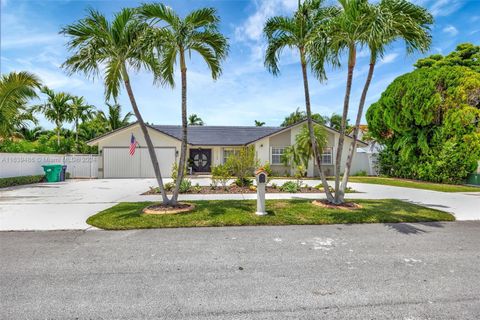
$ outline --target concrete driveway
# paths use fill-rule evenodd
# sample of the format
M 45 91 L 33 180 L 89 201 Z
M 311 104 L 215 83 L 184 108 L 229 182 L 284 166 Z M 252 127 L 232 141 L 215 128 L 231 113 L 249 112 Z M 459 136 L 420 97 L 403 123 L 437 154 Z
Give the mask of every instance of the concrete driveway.
M 159 196 L 141 196 L 140 194 L 148 190 L 150 186 L 155 186 L 155 179 L 101 179 L 99 180 L 69 180 L 65 182 L 54 184 L 45 183 L 4 189 L 0 189 L 0 230 L 51 230 L 86 229 L 90 227 L 85 221 L 89 216 L 123 201 L 157 201 Z M 449 193 L 367 184 L 350 183 L 358 193 L 349 194 L 348 198 L 365 198 L 378 199 L 393 198 L 409 201 L 429 207 L 449 212 L 455 215 L 457 220 L 480 220 L 480 193 Z M 219 199 L 255 199 L 255 194 L 243 195 L 181 195 L 179 199 L 188 200 Z M 323 196 L 318 194 L 269 194 L 267 198 L 274 199 L 303 198 L 317 198 Z M 200 178 L 192 181 L 201 185 L 210 185 L 210 178 Z M 309 185 L 317 185 L 320 181 L 312 180 L 304 180 Z M 278 179 L 277 184 L 284 183 Z

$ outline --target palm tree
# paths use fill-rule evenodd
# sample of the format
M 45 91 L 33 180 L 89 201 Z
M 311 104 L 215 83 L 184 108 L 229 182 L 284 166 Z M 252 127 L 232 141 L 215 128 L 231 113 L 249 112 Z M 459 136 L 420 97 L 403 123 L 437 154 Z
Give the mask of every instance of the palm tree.
M 365 41 L 369 48 L 370 54 L 369 70 L 359 103 L 356 120 L 353 130 L 353 140 L 349 148 L 349 152 L 340 190 L 340 196 L 343 197 L 345 189 L 347 185 L 357 141 L 358 137 L 359 129 L 367 94 L 378 58 L 383 56 L 387 46 L 395 40 L 400 39 L 405 42 L 407 53 L 412 53 L 416 51 L 425 52 L 429 49 L 431 43 L 430 26 L 433 22 L 433 16 L 424 8 L 411 3 L 405 0 L 383 0 L 376 4 L 371 6 L 371 13 L 374 17 L 369 26 L 367 36 Z
M 329 190 L 325 175 L 322 168 L 320 153 L 315 139 L 312 116 L 309 89 L 307 67 L 309 66 L 315 77 L 321 81 L 326 79 L 324 65 L 324 61 L 330 61 L 328 53 L 323 46 L 316 46 L 315 50 L 310 50 L 309 42 L 316 32 L 317 26 L 323 25 L 337 15 L 338 9 L 331 7 L 322 7 L 323 1 L 317 0 L 307 0 L 303 3 L 299 3 L 298 8 L 293 17 L 276 16 L 267 20 L 264 30 L 268 43 L 265 59 L 265 65 L 273 75 L 278 75 L 279 71 L 278 62 L 281 52 L 286 48 L 298 50 L 303 78 L 307 123 L 309 131 L 310 141 L 313 147 L 313 155 L 318 165 L 323 186 L 328 200 L 333 202 L 333 196 Z M 297 109 L 297 114 L 301 117 L 299 110 Z
M 84 97 L 75 96 L 72 99 L 71 105 L 72 109 L 72 115 L 74 123 L 75 133 L 75 143 L 78 152 L 79 125 L 80 120 L 82 123 L 93 118 L 95 106 L 86 104 Z
M 99 117 L 107 124 L 108 131 L 112 131 L 123 127 L 130 124 L 130 118 L 134 115 L 130 112 L 127 113 L 122 117 L 121 105 L 117 104 L 118 103 L 111 104 L 107 102 L 106 104 L 108 108 L 108 115 L 103 111 L 98 112 Z
M 178 59 L 181 73 L 182 127 L 182 140 L 180 157 L 178 167 L 183 169 L 186 164 L 187 142 L 187 74 L 186 55 L 190 56 L 192 52 L 196 52 L 203 58 L 211 72 L 212 79 L 217 79 L 222 72 L 221 63 L 226 57 L 228 52 L 227 40 L 218 30 L 219 19 L 214 8 L 203 8 L 190 12 L 183 20 L 171 8 L 159 3 L 143 4 L 139 9 L 140 16 L 154 27 L 154 33 L 158 40 L 158 47 L 164 52 L 160 57 L 160 75 L 170 83 L 174 83 L 174 69 Z M 185 171 L 180 168 L 171 202 L 176 205 L 180 185 Z
M 19 133 L 22 138 L 28 141 L 34 141 L 38 139 L 42 134 L 46 133 L 46 130 L 40 126 L 35 126 L 34 128 L 30 129 L 26 127 L 19 130 Z
M 300 111 L 298 107 L 297 108 L 294 112 L 293 112 L 286 116 L 284 120 L 281 124 L 280 126 L 283 127 L 287 127 L 297 123 L 307 118 L 305 111 Z
M 203 120 L 197 115 L 195 114 L 190 114 L 188 118 L 188 125 L 201 126 L 205 125 L 204 124 Z
M 39 89 L 41 85 L 39 80 L 34 74 L 26 72 L 11 72 L 11 73 L 0 76 L 0 138 L 6 138 L 11 136 L 18 128 L 26 127 L 27 122 L 35 120 L 29 109 L 26 105 L 28 101 L 37 97 L 36 89 Z
M 367 0 L 337 0 L 340 4 L 340 13 L 323 25 L 316 25 L 315 35 L 312 39 L 312 50 L 321 49 L 326 46 L 331 53 L 337 58 L 345 51 L 347 51 L 348 60 L 347 77 L 343 108 L 342 118 L 339 130 L 339 136 L 335 161 L 335 195 L 333 203 L 338 204 L 342 203 L 340 191 L 340 168 L 346 129 L 353 75 L 356 62 L 357 46 L 365 43 L 366 35 L 366 27 L 373 18 L 371 14 Z
M 308 169 L 308 162 L 313 156 L 314 152 L 310 138 L 310 134 L 308 126 L 304 125 L 299 133 L 295 136 L 295 144 L 287 147 L 283 155 L 282 156 L 282 160 L 287 166 L 292 164 L 296 166 L 301 165 Z M 324 128 L 320 125 L 314 125 L 314 135 L 316 142 L 320 149 L 324 149 L 327 144 L 327 134 Z
M 257 120 L 254 120 L 254 121 L 256 127 L 261 127 L 265 125 L 265 122 Z
M 70 94 L 63 92 L 57 93 L 45 86 L 40 91 L 47 96 L 47 100 L 42 104 L 34 106 L 33 109 L 37 112 L 41 112 L 47 120 L 52 121 L 55 125 L 55 130 L 57 138 L 57 146 L 60 146 L 60 141 L 61 129 L 64 122 L 69 122 L 73 120 L 73 114 L 71 105 L 73 98 Z
M 68 47 L 72 54 L 62 65 L 71 73 L 80 72 L 88 76 L 95 76 L 103 72 L 106 100 L 115 99 L 119 96 L 122 83 L 125 87 L 134 112 L 145 139 L 164 205 L 169 205 L 170 202 L 165 192 L 158 161 L 152 141 L 137 104 L 130 81 L 128 70 L 138 71 L 142 69 L 153 71 L 155 81 L 159 80 L 158 63 L 149 45 L 149 26 L 137 19 L 136 11 L 132 9 L 123 9 L 115 15 L 113 21 L 108 21 L 105 16 L 95 10 L 90 9 L 86 17 L 62 29 L 61 33 L 70 38 Z

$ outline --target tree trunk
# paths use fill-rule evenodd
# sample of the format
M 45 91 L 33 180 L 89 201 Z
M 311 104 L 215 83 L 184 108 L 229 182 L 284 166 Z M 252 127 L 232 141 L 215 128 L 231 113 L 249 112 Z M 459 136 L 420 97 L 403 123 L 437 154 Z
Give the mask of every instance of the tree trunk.
M 349 103 L 350 96 L 353 77 L 353 73 L 355 65 L 356 59 L 356 49 L 355 45 L 351 45 L 349 49 L 348 67 L 348 71 L 346 89 L 345 93 L 343 111 L 341 124 L 337 148 L 336 158 L 335 165 L 335 196 L 334 203 L 339 204 L 343 203 L 343 195 L 340 189 L 340 171 L 343 148 L 344 141 L 346 128 L 346 124 L 348 115 Z
M 165 192 L 165 191 L 156 153 L 147 128 L 140 113 L 132 90 L 127 71 L 124 65 L 122 72 L 122 74 L 125 85 L 133 110 L 138 121 L 143 134 L 147 144 L 147 146 L 151 160 L 156 178 L 160 191 L 162 197 L 162 201 L 165 206 L 171 204 Z
M 75 121 L 75 141 L 76 149 L 77 153 L 79 151 L 78 138 L 79 137 L 78 132 L 78 118 L 76 118 Z
M 312 121 L 310 100 L 307 71 L 305 55 L 303 49 L 300 49 L 301 63 L 303 79 L 305 96 L 305 101 L 307 117 L 307 122 L 312 149 L 314 160 L 318 165 L 323 188 L 326 195 L 328 201 L 331 202 L 333 201 L 333 196 L 329 189 L 328 183 L 322 168 L 321 158 L 317 142 L 314 135 L 313 121 Z M 306 166 L 307 170 L 308 170 L 308 165 Z
M 356 120 L 355 125 L 353 132 L 353 140 L 350 146 L 344 174 L 343 177 L 341 186 L 342 194 L 344 196 L 347 185 L 353 159 L 354 154 L 356 149 L 356 144 L 358 140 L 359 127 L 361 120 L 368 90 L 373 76 L 375 64 L 375 60 L 373 56 L 370 62 L 369 69 L 367 77 L 362 93 L 360 101 Z M 343 201 L 343 196 L 341 200 Z
M 60 125 L 57 121 L 56 125 L 57 129 L 56 127 L 57 131 L 57 147 L 60 147 L 60 139 L 61 123 Z
M 172 201 L 173 206 L 177 204 L 178 195 L 181 182 L 183 180 L 186 162 L 187 146 L 187 124 L 188 126 L 187 117 L 187 70 L 183 48 L 180 51 L 180 58 L 181 80 L 182 91 L 181 95 L 182 103 L 181 109 L 182 123 L 182 137 L 181 150 L 179 162 L 178 167 L 177 179 L 174 191 L 173 192 Z

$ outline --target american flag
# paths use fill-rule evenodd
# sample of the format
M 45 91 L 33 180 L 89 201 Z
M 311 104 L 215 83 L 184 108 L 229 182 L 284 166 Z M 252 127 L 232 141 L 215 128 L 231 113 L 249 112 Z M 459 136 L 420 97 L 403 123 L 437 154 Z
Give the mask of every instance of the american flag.
M 135 153 L 136 148 L 138 144 L 138 143 L 135 138 L 132 132 L 131 137 L 129 153 L 132 157 Z

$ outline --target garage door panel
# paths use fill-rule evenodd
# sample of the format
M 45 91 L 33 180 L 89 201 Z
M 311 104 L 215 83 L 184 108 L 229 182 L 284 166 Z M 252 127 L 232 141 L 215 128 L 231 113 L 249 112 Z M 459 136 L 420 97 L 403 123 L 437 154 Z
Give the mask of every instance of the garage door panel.
M 171 176 L 171 169 L 173 164 L 175 160 L 175 148 L 156 148 L 155 150 L 161 173 L 163 178 Z M 141 149 L 140 153 L 142 161 L 141 162 L 141 177 L 150 178 L 154 178 L 155 176 L 148 149 L 144 148 L 146 149 Z
M 135 154 L 131 157 L 128 147 L 116 148 L 109 148 L 107 147 L 103 149 L 104 173 L 104 178 L 153 178 L 155 176 L 149 153 L 147 148 L 137 148 Z M 171 168 L 175 160 L 175 148 L 157 148 L 155 149 L 161 172 L 163 177 L 170 177 L 171 173 Z

